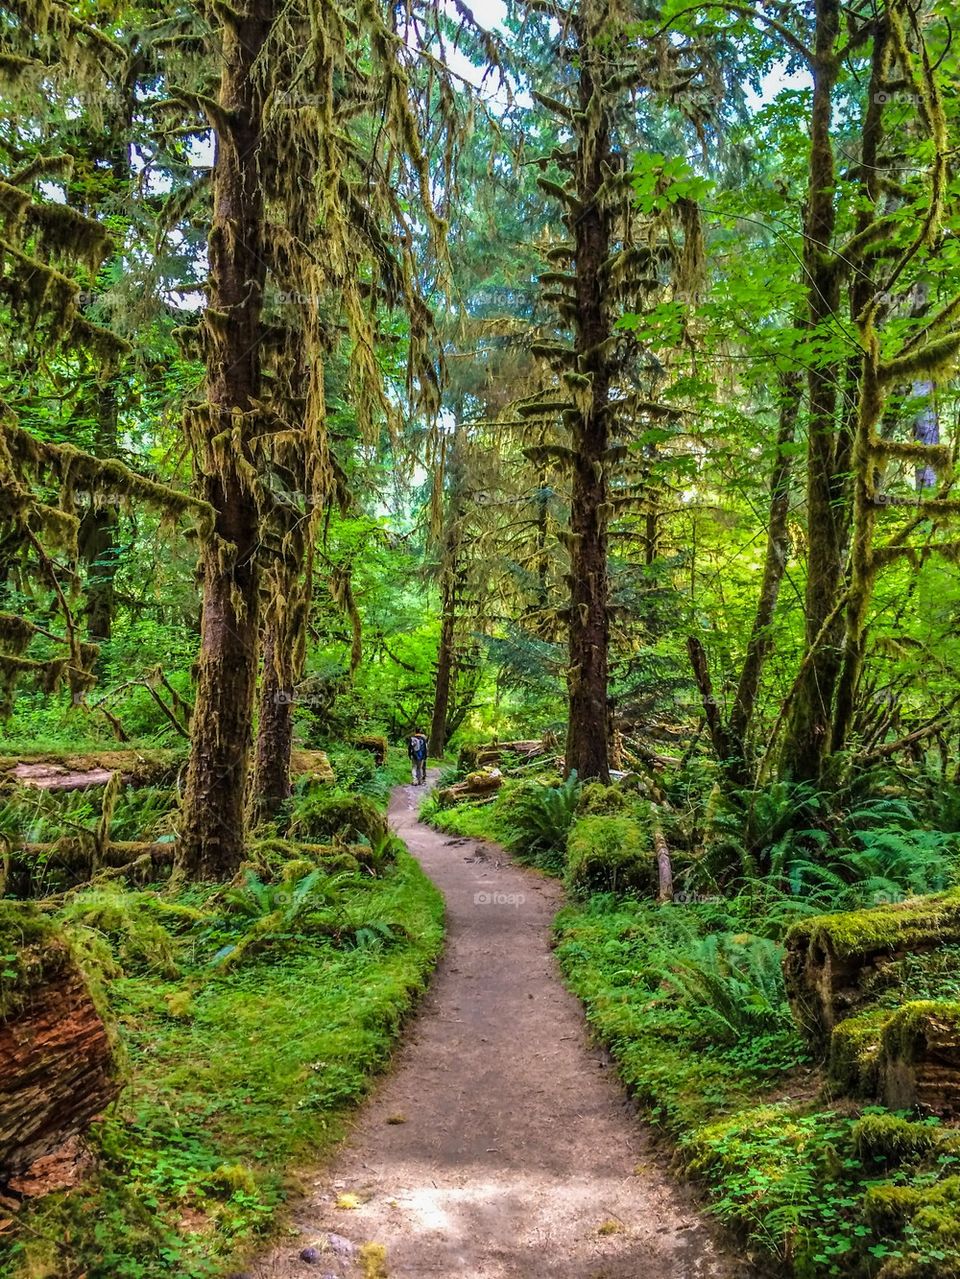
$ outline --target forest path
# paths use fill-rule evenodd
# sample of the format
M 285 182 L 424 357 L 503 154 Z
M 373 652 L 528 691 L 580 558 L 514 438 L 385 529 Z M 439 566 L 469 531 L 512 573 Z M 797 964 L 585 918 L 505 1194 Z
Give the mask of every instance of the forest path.
M 446 897 L 448 935 L 445 955 L 389 1072 L 362 1109 L 350 1140 L 318 1178 L 294 1217 L 300 1233 L 277 1247 L 248 1273 L 259 1279 L 300 1276 L 429 1279 L 744 1279 L 747 1262 L 724 1256 L 686 1191 L 668 1176 L 602 1053 L 590 1046 L 581 1006 L 563 987 L 550 947 L 550 924 L 562 896 L 559 884 L 511 863 L 501 849 L 444 835 L 418 823 L 416 809 L 424 790 L 406 785 L 394 790 L 390 823 Z M 375 1250 L 361 1251 L 368 1242 L 386 1247 L 386 1271 L 377 1268 Z M 337 1206 L 342 1195 L 355 1196 L 356 1208 Z

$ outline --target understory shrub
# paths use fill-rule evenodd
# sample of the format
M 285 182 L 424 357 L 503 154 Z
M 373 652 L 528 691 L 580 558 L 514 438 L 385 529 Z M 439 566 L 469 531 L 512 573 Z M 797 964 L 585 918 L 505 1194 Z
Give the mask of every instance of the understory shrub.
M 519 784 L 498 803 L 498 820 L 504 831 L 507 844 L 519 857 L 556 873 L 562 870 L 567 837 L 575 818 L 581 790 L 576 774 L 572 772 L 564 782 L 555 786 L 532 781 Z
M 381 845 L 388 835 L 387 821 L 381 810 L 371 798 L 361 795 L 330 795 L 315 787 L 291 800 L 286 835 L 307 843 L 328 843 L 334 841 L 346 844 L 366 842 L 372 846 Z
M 607 816 L 594 815 L 579 818 L 568 834 L 565 881 L 569 889 L 584 896 L 594 893 L 633 893 L 639 896 L 650 896 L 654 888 L 655 870 L 649 830 L 633 818 L 621 816 Z

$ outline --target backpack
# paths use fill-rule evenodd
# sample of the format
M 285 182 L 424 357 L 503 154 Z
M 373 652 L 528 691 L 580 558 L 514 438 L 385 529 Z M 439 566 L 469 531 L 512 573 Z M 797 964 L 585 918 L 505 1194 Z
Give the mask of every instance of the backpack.
M 412 758 L 419 761 L 427 758 L 427 744 L 424 738 L 419 735 L 413 735 L 410 739 L 409 745 Z

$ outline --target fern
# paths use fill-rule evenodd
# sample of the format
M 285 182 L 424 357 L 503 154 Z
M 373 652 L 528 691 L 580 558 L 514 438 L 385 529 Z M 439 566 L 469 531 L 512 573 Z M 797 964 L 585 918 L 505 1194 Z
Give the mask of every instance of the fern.
M 574 771 L 561 785 L 549 787 L 533 785 L 516 794 L 505 821 L 509 847 L 521 856 L 551 870 L 558 871 L 562 868 L 567 836 L 574 822 L 582 787 Z
M 759 1035 L 776 1033 L 789 1029 L 792 1023 L 782 975 L 782 948 L 770 940 L 754 936 L 739 937 L 728 933 L 714 933 L 692 942 L 686 952 L 672 961 L 663 978 L 690 1020 L 706 1038 L 728 1045 Z

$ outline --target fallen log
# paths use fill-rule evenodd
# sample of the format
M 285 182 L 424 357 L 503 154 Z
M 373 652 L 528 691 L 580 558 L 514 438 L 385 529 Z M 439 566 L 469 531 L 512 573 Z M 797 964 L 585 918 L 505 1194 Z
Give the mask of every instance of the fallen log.
M 504 754 L 515 754 L 527 761 L 545 753 L 548 748 L 547 743 L 540 739 L 494 742 L 461 748 L 457 765 L 462 769 L 472 769 L 501 764 Z
M 834 1026 L 864 1005 L 868 991 L 882 969 L 908 953 L 922 953 L 949 943 L 960 943 L 960 890 L 851 912 L 817 916 L 796 922 L 786 934 L 784 969 L 787 991 L 796 1019 L 812 1043 L 824 1051 Z
M 0 875 L 0 890 L 22 899 L 45 896 L 53 892 L 70 890 L 90 881 L 126 876 L 139 883 L 154 881 L 170 870 L 173 861 L 175 845 L 173 841 L 158 842 L 112 841 L 99 845 L 92 835 L 65 838 L 51 843 L 31 843 L 11 844 L 3 851 Z
M 367 751 L 372 754 L 378 767 L 383 765 L 387 757 L 388 745 L 386 737 L 375 735 L 362 735 L 352 738 L 352 745 L 357 749 Z
M 500 788 L 503 778 L 499 769 L 494 768 L 486 770 L 470 773 L 463 782 L 457 783 L 438 791 L 438 799 L 442 806 L 448 806 L 473 799 L 488 797 Z
M 5 971 L 15 973 L 0 985 L 0 1177 L 2 1186 L 62 1145 L 70 1137 L 85 1130 L 93 1118 L 119 1093 L 120 1085 L 106 1028 L 60 930 L 30 905 L 0 901 L 0 946 L 16 959 L 7 961 Z
M 67 791 L 108 784 L 113 772 L 119 772 L 124 784 L 137 787 L 171 785 L 186 762 L 186 756 L 182 751 L 162 750 L 145 752 L 116 750 L 81 754 L 47 755 L 31 757 L 0 757 L 0 783 L 6 786 L 21 785 L 52 791 Z

